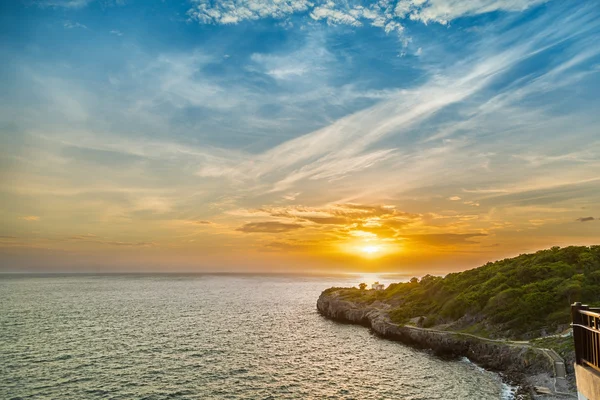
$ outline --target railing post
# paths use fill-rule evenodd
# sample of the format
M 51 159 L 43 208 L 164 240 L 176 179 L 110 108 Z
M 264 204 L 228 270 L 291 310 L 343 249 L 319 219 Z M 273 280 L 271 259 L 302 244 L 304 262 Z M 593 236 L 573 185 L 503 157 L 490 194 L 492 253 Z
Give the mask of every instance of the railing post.
M 579 311 L 582 307 L 582 303 L 578 302 L 574 302 L 571 307 L 572 327 L 573 341 L 574 339 L 575 355 L 576 363 L 581 364 L 583 353 L 583 345 L 584 347 L 582 329 L 577 325 L 581 325 L 582 320 Z

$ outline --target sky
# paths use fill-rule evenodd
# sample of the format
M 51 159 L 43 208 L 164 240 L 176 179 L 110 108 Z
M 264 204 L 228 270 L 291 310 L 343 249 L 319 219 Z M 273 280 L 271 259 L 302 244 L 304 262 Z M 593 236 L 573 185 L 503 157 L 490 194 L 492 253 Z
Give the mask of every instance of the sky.
M 18 0 L 0 3 L 0 215 L 0 272 L 58 271 L 137 271 L 390 272 L 419 275 L 464 270 L 491 261 L 554 246 L 600 244 L 600 2 L 593 0 L 345 0 Z

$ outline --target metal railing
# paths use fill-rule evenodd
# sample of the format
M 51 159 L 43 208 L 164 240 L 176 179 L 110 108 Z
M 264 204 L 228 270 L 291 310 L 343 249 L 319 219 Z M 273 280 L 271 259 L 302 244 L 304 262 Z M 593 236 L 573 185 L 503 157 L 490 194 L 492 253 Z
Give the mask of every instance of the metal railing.
M 600 372 L 600 308 L 591 308 L 580 303 L 574 303 L 571 307 L 571 311 L 573 332 L 573 336 L 575 347 L 575 355 L 577 364 L 588 366 Z

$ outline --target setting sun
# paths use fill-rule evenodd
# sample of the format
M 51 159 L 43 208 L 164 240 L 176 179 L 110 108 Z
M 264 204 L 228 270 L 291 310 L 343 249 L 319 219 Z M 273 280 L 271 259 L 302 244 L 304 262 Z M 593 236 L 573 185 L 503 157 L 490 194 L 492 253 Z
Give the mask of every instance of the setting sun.
M 380 252 L 380 250 L 381 250 L 379 246 L 374 246 L 372 245 L 368 246 L 362 247 L 361 251 L 367 254 L 374 254 Z
M 388 256 L 402 252 L 402 247 L 395 243 L 390 243 L 383 240 L 379 240 L 367 239 L 369 240 L 352 241 L 341 244 L 339 249 L 344 253 L 358 256 L 363 260 L 367 259 L 368 260 L 380 259 Z

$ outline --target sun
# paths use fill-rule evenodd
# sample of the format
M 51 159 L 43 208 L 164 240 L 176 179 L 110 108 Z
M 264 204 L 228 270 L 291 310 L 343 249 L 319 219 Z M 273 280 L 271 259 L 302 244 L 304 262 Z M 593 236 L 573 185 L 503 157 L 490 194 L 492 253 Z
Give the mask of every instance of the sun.
M 375 254 L 381 251 L 381 248 L 378 246 L 373 245 L 369 245 L 361 248 L 361 251 L 366 254 L 371 255 Z
M 400 250 L 396 243 L 391 243 L 388 241 L 384 241 L 369 239 L 371 240 L 355 241 L 347 242 L 340 245 L 340 249 L 345 253 L 354 255 L 366 260 L 374 260 L 391 255 Z

